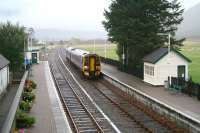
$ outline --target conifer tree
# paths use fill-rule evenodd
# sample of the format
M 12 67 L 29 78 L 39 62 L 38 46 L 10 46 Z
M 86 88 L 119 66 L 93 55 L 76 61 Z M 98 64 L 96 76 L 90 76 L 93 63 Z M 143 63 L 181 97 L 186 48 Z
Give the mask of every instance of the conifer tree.
M 117 53 L 121 62 L 122 62 L 122 56 L 123 50 L 125 53 L 125 62 L 128 67 L 132 70 L 136 71 L 141 71 L 143 62 L 142 58 L 157 48 L 163 46 L 166 41 L 167 43 L 168 37 L 166 36 L 160 36 L 158 33 L 168 34 L 169 32 L 172 36 L 171 41 L 172 47 L 177 48 L 181 45 L 184 39 L 178 40 L 175 39 L 175 32 L 177 29 L 177 25 L 181 23 L 183 19 L 182 15 L 184 11 L 181 7 L 180 3 L 176 0 L 170 2 L 167 0 L 113 0 L 108 10 L 104 10 L 105 21 L 103 21 L 103 24 L 108 33 L 109 40 L 118 44 Z

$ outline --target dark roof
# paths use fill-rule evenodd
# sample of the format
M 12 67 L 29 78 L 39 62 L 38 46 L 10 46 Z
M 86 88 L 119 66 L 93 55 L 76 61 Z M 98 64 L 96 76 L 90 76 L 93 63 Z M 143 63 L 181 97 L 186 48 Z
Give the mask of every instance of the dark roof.
M 0 69 L 4 68 L 6 66 L 10 63 L 5 57 L 0 54 Z
M 160 48 L 159 48 L 154 51 L 143 58 L 144 63 L 145 62 L 148 62 L 154 64 L 157 62 L 163 57 L 168 54 L 168 48 L 166 47 L 162 47 Z M 182 54 L 176 50 L 175 49 L 171 49 L 171 51 L 173 51 L 183 58 L 184 59 L 189 62 L 191 62 L 191 60 L 186 57 Z

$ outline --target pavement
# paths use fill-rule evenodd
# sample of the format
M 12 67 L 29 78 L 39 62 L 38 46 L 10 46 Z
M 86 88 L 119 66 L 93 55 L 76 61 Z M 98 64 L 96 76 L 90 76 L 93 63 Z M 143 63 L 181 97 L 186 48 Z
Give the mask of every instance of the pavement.
M 3 97 L 1 97 L 0 102 L 0 131 L 2 130 L 2 126 L 3 126 L 6 119 L 8 115 L 8 113 L 10 109 L 16 94 L 19 86 L 17 83 L 16 85 L 14 85 L 8 86 L 7 91 Z
M 198 120 L 200 120 L 200 101 L 199 101 L 196 99 L 188 96 L 188 95 L 180 93 L 174 93 L 171 91 L 167 90 L 163 87 L 159 87 L 151 86 L 151 85 L 144 82 L 140 79 L 134 76 L 124 72 L 119 71 L 116 67 L 106 64 L 102 63 L 102 72 L 111 76 L 117 79 L 126 84 L 131 86 L 136 89 L 137 89 L 150 96 L 176 109 L 177 110 L 182 112 Z
M 40 62 L 40 64 L 34 65 L 32 68 L 32 75 L 31 79 L 35 81 L 37 85 L 37 89 L 35 91 L 36 96 L 36 100 L 31 110 L 30 114 L 36 118 L 36 123 L 33 127 L 29 128 L 27 132 L 32 133 L 66 133 L 71 132 L 67 119 L 65 115 L 59 99 L 58 96 L 53 80 L 51 76 L 49 66 L 48 68 L 48 64 L 45 60 L 45 62 Z

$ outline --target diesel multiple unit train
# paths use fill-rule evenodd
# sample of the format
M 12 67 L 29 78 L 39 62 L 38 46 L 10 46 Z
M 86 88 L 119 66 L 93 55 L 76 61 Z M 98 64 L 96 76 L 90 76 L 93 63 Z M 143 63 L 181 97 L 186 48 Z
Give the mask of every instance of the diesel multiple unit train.
M 66 49 L 66 58 L 79 69 L 81 70 L 82 74 L 86 77 L 91 78 L 100 77 L 101 73 L 101 69 L 100 58 L 97 54 L 93 53 L 91 53 L 87 51 L 81 49 L 69 47 L 69 48 Z

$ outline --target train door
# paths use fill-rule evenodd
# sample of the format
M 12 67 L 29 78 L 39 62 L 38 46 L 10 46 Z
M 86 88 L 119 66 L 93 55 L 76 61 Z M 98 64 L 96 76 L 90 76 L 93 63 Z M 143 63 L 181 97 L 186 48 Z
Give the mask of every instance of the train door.
M 94 56 L 90 56 L 90 71 L 93 71 L 91 72 L 95 71 L 95 57 Z

